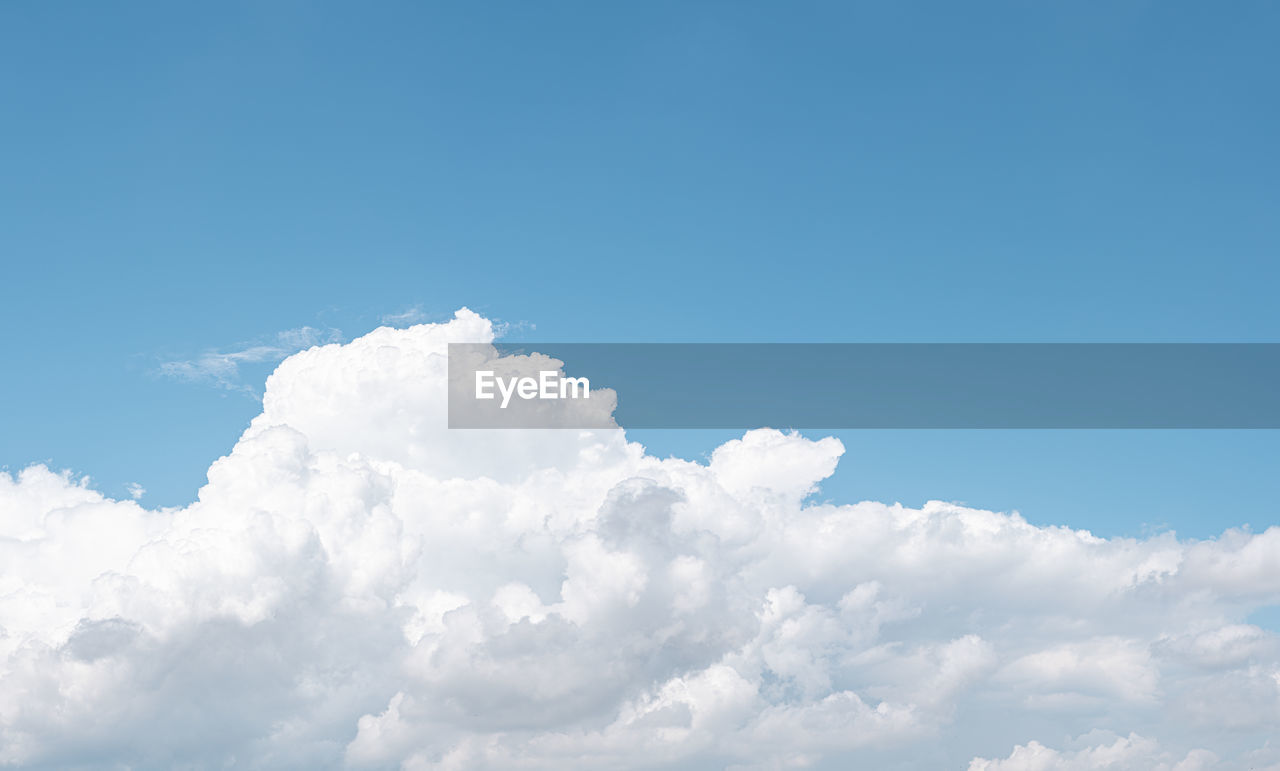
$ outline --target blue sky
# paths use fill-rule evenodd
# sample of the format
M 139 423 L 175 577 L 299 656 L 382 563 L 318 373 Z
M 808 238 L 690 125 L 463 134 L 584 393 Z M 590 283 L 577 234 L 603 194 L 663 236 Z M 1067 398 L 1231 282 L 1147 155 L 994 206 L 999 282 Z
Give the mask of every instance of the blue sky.
M 151 505 L 186 503 L 259 407 L 243 392 L 163 376 L 163 363 L 279 343 L 278 333 L 307 326 L 349 340 L 397 313 L 441 320 L 462 304 L 509 323 L 527 339 L 605 341 L 1277 341 L 1279 108 L 1275 96 L 1277 6 L 1264 3 L 809 3 L 798 6 L 745 3 L 378 5 L 279 2 L 204 6 L 5 3 L 0 9 L 0 320 L 7 344 L 0 398 L 0 464 L 15 470 L 35 461 L 88 474 L 112 496 L 138 481 Z M 915 432 L 838 432 L 849 452 L 823 496 L 916 502 L 939 497 L 1113 534 L 1166 526 L 1201 537 L 1233 525 L 1277 523 L 1276 432 Z M 727 432 L 639 433 L 655 450 L 698 456 Z M 259 388 L 269 361 L 243 369 L 242 384 Z

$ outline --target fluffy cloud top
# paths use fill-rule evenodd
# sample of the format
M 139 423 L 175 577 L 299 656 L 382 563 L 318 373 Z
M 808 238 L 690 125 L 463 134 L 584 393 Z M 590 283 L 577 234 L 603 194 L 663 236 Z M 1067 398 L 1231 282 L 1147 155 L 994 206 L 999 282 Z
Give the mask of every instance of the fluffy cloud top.
M 967 768 L 973 771 L 1280 768 L 1280 749 L 1267 742 L 1280 725 L 1280 644 L 1274 634 L 1244 622 L 1254 609 L 1280 603 L 1280 531 L 1230 531 L 1211 541 L 1108 539 L 936 501 L 917 510 L 878 503 L 806 506 L 807 495 L 835 469 L 842 445 L 763 429 L 721 446 L 706 465 L 652 457 L 620 431 L 450 431 L 445 428 L 446 344 L 492 341 L 492 324 L 464 309 L 449 323 L 377 330 L 349 343 L 310 348 L 285 360 L 267 382 L 262 411 L 229 454 L 213 464 L 197 501 L 182 509 L 147 510 L 132 500 L 115 500 L 39 465 L 0 478 L 0 764 L 26 768 L 191 767 L 479 769 L 652 768 Z

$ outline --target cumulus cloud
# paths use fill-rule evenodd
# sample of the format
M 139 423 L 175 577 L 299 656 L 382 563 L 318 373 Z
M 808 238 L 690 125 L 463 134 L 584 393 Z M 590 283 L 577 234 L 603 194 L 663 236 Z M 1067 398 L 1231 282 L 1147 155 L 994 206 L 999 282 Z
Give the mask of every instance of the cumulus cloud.
M 1085 531 L 1031 525 L 1020 517 L 933 501 L 918 509 L 872 502 L 837 505 L 808 502 L 844 452 L 839 440 L 759 429 L 717 448 L 707 464 L 651 457 L 620 430 L 447 430 L 447 343 L 493 341 L 493 324 L 464 308 L 448 323 L 379 329 L 349 343 L 313 347 L 285 359 L 267 381 L 262 411 L 227 455 L 213 464 L 194 504 L 158 511 L 103 496 L 82 480 L 38 466 L 0 476 L 0 764 L 26 768 L 191 767 L 477 769 L 775 768 L 1167 769 L 1280 767 L 1270 739 L 1280 718 L 1280 645 L 1275 634 L 1245 622 L 1254 609 L 1280 603 L 1280 527 L 1257 533 L 1233 529 L 1212 540 L 1098 538 Z
M 444 318 L 447 314 L 434 314 L 427 311 L 422 305 L 418 304 L 396 313 L 388 313 L 380 316 L 380 320 L 383 325 L 394 327 L 406 327 Z M 507 321 L 494 318 L 490 320 L 494 339 L 511 337 L 535 331 L 537 325 L 529 320 Z

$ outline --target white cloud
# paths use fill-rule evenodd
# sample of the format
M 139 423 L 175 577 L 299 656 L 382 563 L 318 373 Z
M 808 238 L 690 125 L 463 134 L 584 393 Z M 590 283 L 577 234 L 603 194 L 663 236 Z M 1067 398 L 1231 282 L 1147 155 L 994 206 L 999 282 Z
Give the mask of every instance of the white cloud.
M 147 510 L 133 500 L 109 500 L 80 480 L 36 466 L 0 478 L 0 764 L 23 767 L 508 768 L 964 768 L 987 770 L 1265 768 L 1280 761 L 1267 742 L 1280 718 L 1280 648 L 1275 634 L 1244 622 L 1254 609 L 1280 603 L 1280 527 L 1259 534 L 1232 530 L 1215 540 L 1101 539 L 1079 530 L 1036 527 L 1018 517 L 933 501 L 919 509 L 869 502 L 840 506 L 803 503 L 844 452 L 838 441 L 763 430 L 723 445 L 707 465 L 649 456 L 619 431 L 448 431 L 445 427 L 445 348 L 448 341 L 491 341 L 493 325 L 465 309 L 449 323 L 377 330 L 347 344 L 309 348 L 284 360 L 267 382 L 262 411 L 229 454 L 213 464 L 197 501 L 180 510 Z
M 1035 741 L 1016 747 L 1007 758 L 998 760 L 976 759 L 969 765 L 969 771 L 1093 771 L 1103 769 L 1144 769 L 1148 771 L 1205 771 L 1222 767 L 1220 759 L 1211 752 L 1201 749 L 1192 750 L 1179 757 L 1174 757 L 1162 750 L 1156 741 L 1134 734 L 1124 737 L 1118 737 L 1112 742 L 1089 745 L 1077 750 L 1060 751 L 1046 747 Z
M 493 325 L 494 337 L 500 339 L 514 336 L 536 331 L 536 323 L 527 320 L 509 321 L 494 320 Z
M 429 316 L 420 305 L 416 305 L 398 313 L 385 314 L 380 317 L 380 321 L 385 325 L 395 327 L 411 326 L 428 320 Z
M 278 332 L 271 341 L 246 344 L 229 351 L 207 351 L 193 359 L 162 362 L 158 369 L 161 375 L 186 382 L 201 383 L 254 395 L 254 389 L 242 381 L 241 368 L 248 364 L 278 363 L 291 354 L 314 346 L 339 342 L 342 333 L 334 329 L 321 330 L 307 326 Z

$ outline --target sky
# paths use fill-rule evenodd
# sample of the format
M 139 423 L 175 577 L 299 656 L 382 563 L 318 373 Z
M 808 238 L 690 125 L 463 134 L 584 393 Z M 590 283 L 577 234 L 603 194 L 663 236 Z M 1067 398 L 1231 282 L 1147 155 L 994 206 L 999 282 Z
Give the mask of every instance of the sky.
M 627 431 L 626 437 L 464 436 L 439 432 L 441 374 L 430 362 L 446 340 L 605 342 L 1280 342 L 1278 8 L 1274 3 L 988 2 L 280 3 L 0 3 L 0 679 L 0 767 L 207 766 L 429 768 L 619 768 L 651 756 L 654 767 L 967 767 L 971 770 L 1280 768 L 1280 748 L 1265 743 L 1280 712 L 1280 528 L 1280 436 L 1274 431 L 746 431 Z
M 111 496 L 138 482 L 153 505 L 185 504 L 257 410 L 254 398 L 165 376 L 164 364 L 277 343 L 280 333 L 306 327 L 347 340 L 388 321 L 442 320 L 464 305 L 512 325 L 511 335 L 551 341 L 1276 341 L 1278 104 L 1271 96 L 1277 9 L 1264 2 L 1212 9 L 1189 3 L 1028 4 L 808 3 L 794 9 L 759 3 L 499 4 L 477 9 L 418 3 L 352 5 L 284 2 L 175 7 L 169 4 L 10 4 L 0 10 L 0 133 L 1 323 L 10 334 L 1 394 L 0 463 L 14 470 L 37 460 L 88 475 Z M 1256 528 L 1272 522 L 1280 444 L 1273 432 L 841 433 L 853 456 L 830 486 L 846 496 L 900 500 L 953 499 L 1116 534 L 1160 525 L 1209 536 L 1247 512 Z M 640 433 L 656 452 L 701 457 L 727 435 Z M 241 363 L 238 385 L 258 394 L 275 361 Z

